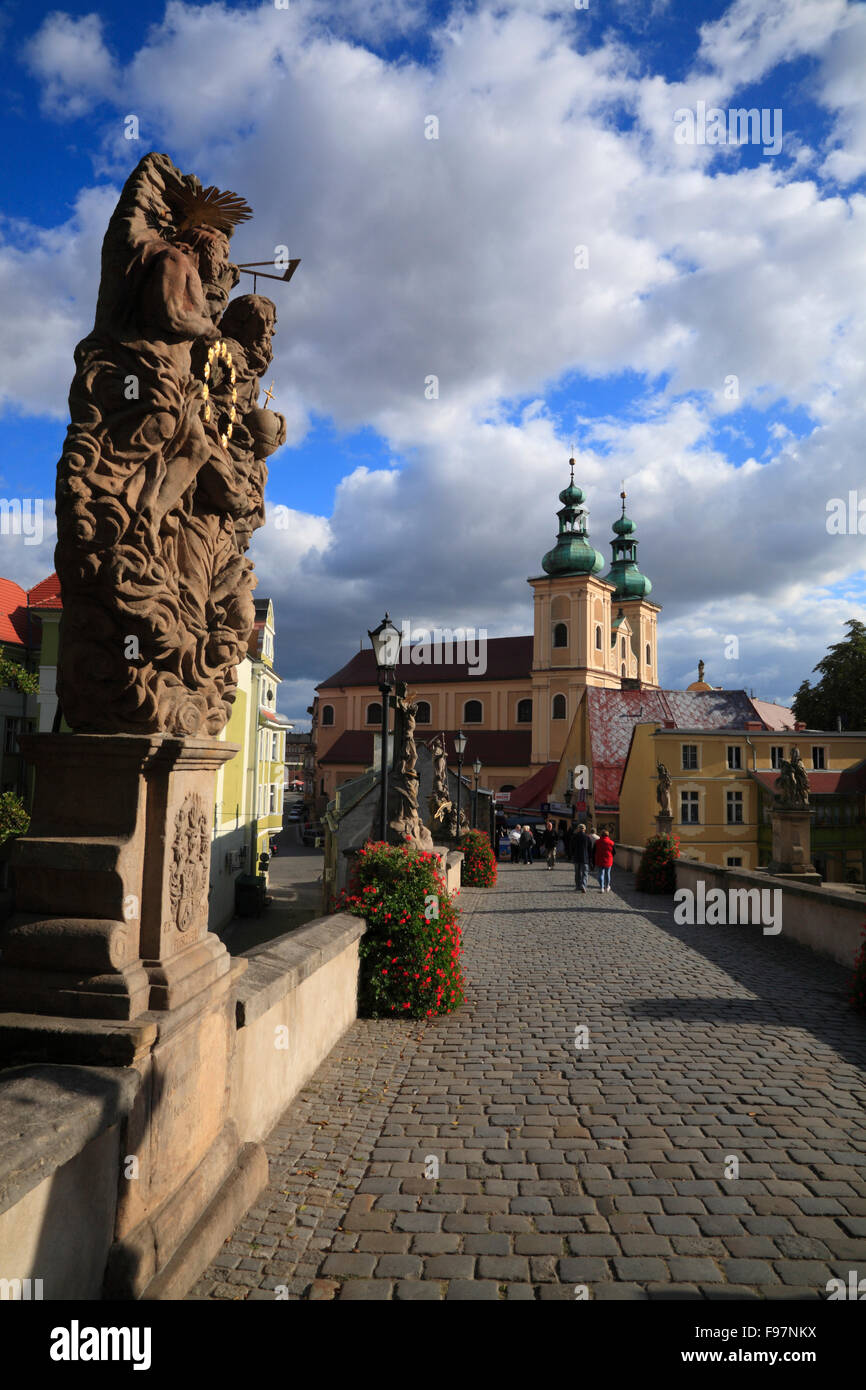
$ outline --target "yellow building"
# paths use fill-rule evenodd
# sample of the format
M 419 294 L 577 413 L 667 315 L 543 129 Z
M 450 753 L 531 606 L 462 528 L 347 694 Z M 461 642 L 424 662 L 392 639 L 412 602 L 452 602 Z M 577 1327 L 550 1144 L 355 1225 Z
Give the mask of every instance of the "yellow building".
M 280 677 L 274 672 L 274 611 L 270 599 L 256 600 L 256 622 L 250 638 L 248 654 L 237 669 L 238 688 L 230 719 L 220 736 L 221 741 L 240 744 L 239 752 L 218 771 L 212 845 L 209 923 L 212 930 L 219 930 L 234 914 L 235 882 L 239 874 L 259 872 L 259 858 L 282 828 L 285 737 L 292 725 L 275 712 Z
M 861 733 L 811 732 L 796 724 L 781 733 L 754 721 L 743 730 L 669 729 L 651 723 L 636 725 L 622 778 L 620 793 L 620 838 L 626 843 L 640 845 L 655 831 L 656 762 L 663 763 L 672 777 L 671 794 L 675 835 L 680 839 L 682 856 L 712 864 L 753 869 L 766 866 L 771 856 L 770 809 L 782 758 L 788 758 L 792 747 L 797 745 L 810 780 L 810 804 L 813 810 L 812 852 L 815 865 L 827 882 L 864 881 L 864 796 L 866 792 L 866 735 Z
M 273 604 L 269 599 L 255 600 L 256 620 L 250 642 L 252 701 L 249 709 L 255 725 L 250 730 L 250 738 L 255 747 L 256 786 L 255 790 L 256 858 L 268 849 L 269 844 L 282 828 L 283 821 L 286 748 L 286 732 L 294 726 L 276 712 L 277 695 L 281 679 L 274 670 L 274 646 L 275 630 Z

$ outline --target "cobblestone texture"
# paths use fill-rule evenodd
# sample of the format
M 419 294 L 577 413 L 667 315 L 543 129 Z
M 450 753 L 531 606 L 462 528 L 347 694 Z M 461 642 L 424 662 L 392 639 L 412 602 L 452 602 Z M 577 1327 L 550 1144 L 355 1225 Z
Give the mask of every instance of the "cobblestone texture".
M 866 1027 L 846 1006 L 847 971 L 803 948 L 747 927 L 675 926 L 670 901 L 634 892 L 632 876 L 614 870 L 614 892 L 576 895 L 569 866 L 501 866 L 497 890 L 462 894 L 468 1000 L 456 1015 L 429 1023 L 358 1020 L 268 1136 L 271 1184 L 188 1296 L 200 1299 L 573 1299 L 580 1284 L 591 1298 L 824 1298 L 830 1277 L 866 1276 Z M 575 1028 L 589 1027 L 589 1048 L 575 1050 Z M 724 1176 L 730 1154 L 739 1157 L 739 1179 Z M 438 1181 L 424 1177 L 430 1155 L 439 1163 Z

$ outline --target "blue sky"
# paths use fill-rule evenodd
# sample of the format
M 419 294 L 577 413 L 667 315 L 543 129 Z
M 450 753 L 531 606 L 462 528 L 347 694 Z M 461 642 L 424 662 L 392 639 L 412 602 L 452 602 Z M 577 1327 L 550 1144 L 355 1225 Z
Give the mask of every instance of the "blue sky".
M 101 234 L 123 180 L 148 148 L 166 150 L 183 170 L 247 196 L 257 215 L 235 238 L 239 259 L 262 259 L 283 239 L 303 261 L 290 287 L 273 287 L 280 320 L 275 347 L 276 406 L 287 415 L 289 443 L 272 459 L 267 503 L 293 509 L 289 532 L 265 528 L 254 544 L 261 586 L 276 602 L 283 711 L 301 721 L 316 681 L 341 665 L 386 606 L 415 622 L 466 623 L 502 633 L 530 630 L 528 576 L 549 547 L 571 442 L 591 510 L 593 541 L 606 555 L 623 476 L 662 614 L 662 679 L 680 685 L 703 656 L 710 678 L 726 632 L 742 633 L 738 682 L 768 698 L 787 699 L 862 599 L 862 541 L 826 535 L 825 503 L 860 485 L 864 334 L 854 309 L 862 286 L 866 125 L 859 62 L 866 50 L 863 7 L 840 0 L 607 0 L 582 11 L 531 0 L 454 7 L 415 0 L 294 0 L 286 12 L 271 4 L 0 4 L 7 97 L 1 146 L 0 281 L 9 310 L 0 335 L 0 485 L 5 496 L 52 496 L 75 343 L 92 324 Z M 783 150 L 675 146 L 674 111 L 698 104 L 782 111 Z M 52 568 L 50 534 L 42 547 L 6 544 L 5 575 L 29 584 Z M 123 140 L 123 116 L 139 116 L 141 140 Z M 425 142 L 422 123 L 431 112 L 440 122 L 439 140 Z M 573 266 L 576 244 L 589 246 L 588 269 Z M 430 372 L 441 382 L 434 402 L 423 395 Z

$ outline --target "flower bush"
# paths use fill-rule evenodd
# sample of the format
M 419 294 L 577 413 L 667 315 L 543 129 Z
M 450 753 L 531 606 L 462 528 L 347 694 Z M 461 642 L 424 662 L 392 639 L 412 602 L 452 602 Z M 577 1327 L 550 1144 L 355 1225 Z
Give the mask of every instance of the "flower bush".
M 496 860 L 487 835 L 478 830 L 468 830 L 458 841 L 457 848 L 465 853 L 462 868 L 462 886 L 489 887 L 495 885 L 497 878 Z
M 673 893 L 676 886 L 675 862 L 679 856 L 680 842 L 674 835 L 655 835 L 647 841 L 636 875 L 636 887 L 639 891 L 658 894 Z
M 462 948 L 457 912 L 439 870 L 435 854 L 407 845 L 395 846 L 381 842 L 366 842 L 359 853 L 348 889 L 339 898 L 335 908 L 366 918 L 367 929 L 360 942 L 359 1013 L 370 1018 L 390 1017 L 429 1018 L 450 1013 L 464 1001 L 464 981 L 460 964 Z
M 864 939 L 861 944 L 854 963 L 854 973 L 851 981 L 849 1002 L 856 1012 L 866 1013 L 866 939 Z M 866 938 L 866 923 L 862 930 L 862 936 Z

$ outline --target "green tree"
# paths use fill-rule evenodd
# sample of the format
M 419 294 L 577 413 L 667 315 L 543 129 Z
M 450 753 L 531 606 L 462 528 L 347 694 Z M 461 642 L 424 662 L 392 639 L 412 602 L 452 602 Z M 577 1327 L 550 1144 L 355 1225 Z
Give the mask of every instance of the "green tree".
M 39 679 L 37 674 L 30 672 L 0 651 L 0 687 L 9 687 L 17 690 L 25 694 L 37 694 L 39 687 Z
M 26 832 L 30 822 L 30 817 L 18 795 L 10 790 L 0 794 L 0 845 L 12 837 Z
M 814 730 L 831 730 L 836 728 L 837 718 L 841 717 L 843 730 L 866 730 L 866 625 L 855 619 L 849 619 L 846 624 L 848 635 L 844 640 L 830 647 L 826 656 L 813 668 L 822 677 L 813 687 L 808 680 L 803 681 L 794 698 L 792 708 L 796 718 Z

